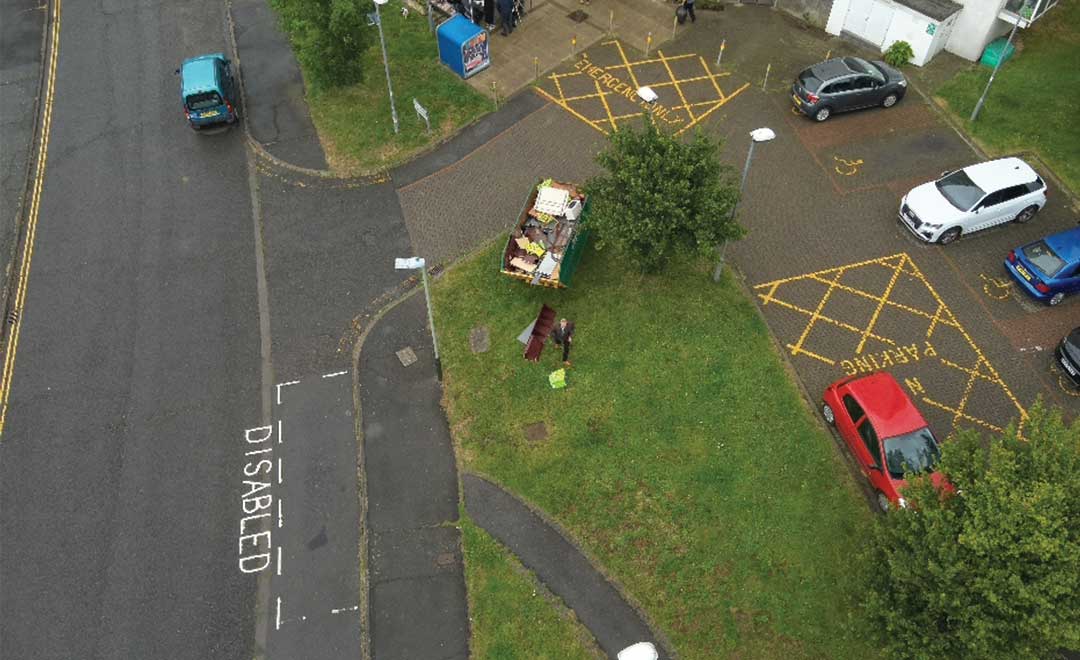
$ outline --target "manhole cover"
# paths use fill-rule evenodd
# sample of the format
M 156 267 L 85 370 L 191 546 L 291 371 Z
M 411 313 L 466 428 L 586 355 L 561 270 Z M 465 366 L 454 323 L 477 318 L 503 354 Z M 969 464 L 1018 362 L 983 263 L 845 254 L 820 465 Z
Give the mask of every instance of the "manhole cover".
M 589 18 L 589 15 L 585 12 L 581 10 L 576 10 L 568 15 L 570 19 L 578 23 L 583 22 Z
M 531 442 L 537 442 L 546 439 L 547 435 L 546 425 L 542 422 L 536 422 L 526 426 L 524 430 L 526 439 Z
M 470 330 L 469 341 L 470 348 L 473 353 L 484 353 L 488 351 L 490 347 L 490 340 L 489 331 L 486 326 L 479 326 Z
M 395 352 L 402 366 L 406 367 L 416 362 L 418 358 L 411 347 L 406 347 Z
M 436 565 L 439 567 L 445 567 L 454 565 L 456 562 L 456 557 L 454 553 L 441 553 L 436 556 Z

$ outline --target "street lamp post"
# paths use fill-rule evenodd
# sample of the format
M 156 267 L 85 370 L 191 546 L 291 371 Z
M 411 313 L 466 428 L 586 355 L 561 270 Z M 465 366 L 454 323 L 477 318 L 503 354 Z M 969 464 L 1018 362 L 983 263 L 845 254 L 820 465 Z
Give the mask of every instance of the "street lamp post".
M 381 17 L 379 11 L 379 6 L 387 4 L 388 0 L 373 0 L 376 10 L 376 23 L 378 27 L 380 41 L 384 63 L 384 67 L 386 76 L 394 131 L 396 135 L 399 131 L 399 123 L 394 100 L 384 36 L 381 24 Z
M 741 200 L 747 179 L 755 144 L 759 142 L 766 142 L 775 138 L 775 133 L 766 127 L 753 130 L 750 134 L 752 139 L 743 171 L 739 189 L 739 196 L 733 205 L 731 210 L 730 219 L 734 220 L 738 205 Z M 719 260 L 714 270 L 713 277 L 714 282 L 719 282 L 724 266 L 726 248 L 728 241 L 725 239 L 721 247 Z
M 424 293 L 426 302 L 432 340 L 437 379 L 441 382 L 442 378 L 442 372 L 432 308 L 428 285 L 426 265 L 425 259 L 421 257 L 412 257 L 408 258 L 395 258 L 395 269 L 400 270 L 412 270 L 416 269 L 421 270 Z
M 991 86 L 998 71 L 1004 60 L 1020 22 L 1017 21 L 1011 30 L 1005 45 L 999 54 L 994 68 L 983 92 L 976 104 L 970 117 L 969 121 L 974 122 L 977 118 L 982 108 Z

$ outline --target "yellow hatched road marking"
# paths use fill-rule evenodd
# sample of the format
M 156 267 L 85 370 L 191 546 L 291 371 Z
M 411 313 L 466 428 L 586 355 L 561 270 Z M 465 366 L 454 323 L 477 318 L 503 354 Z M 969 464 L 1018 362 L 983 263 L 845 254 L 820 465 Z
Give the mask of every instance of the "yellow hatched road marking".
M 61 9 L 61 0 L 55 0 L 53 22 L 50 38 L 51 45 L 39 143 L 39 150 L 27 218 L 27 228 L 21 263 L 15 290 L 16 295 L 12 311 L 16 320 L 10 325 L 11 329 L 5 351 L 2 378 L 0 382 L 0 438 L 2 435 L 6 419 L 23 312 L 25 304 L 45 172 L 55 90 L 56 71 L 58 58 Z
M 690 108 L 689 104 L 675 75 L 662 51 L 658 50 L 657 52 L 661 61 L 671 80 L 671 82 L 679 96 L 687 113 L 692 123 L 697 122 Z
M 905 252 L 886 257 L 870 259 L 847 265 L 766 282 L 752 287 L 764 305 L 775 305 L 796 311 L 810 317 L 798 341 L 787 346 L 794 354 L 803 354 L 830 364 L 836 364 L 831 359 L 804 351 L 802 345 L 816 323 L 823 322 L 855 332 L 861 336 L 855 354 L 862 354 L 868 338 L 896 346 L 895 341 L 881 337 L 874 333 L 881 312 L 887 306 L 901 310 L 929 321 L 925 337 L 928 342 L 940 327 L 957 331 L 975 355 L 974 366 L 965 366 L 941 356 L 937 356 L 940 364 L 967 374 L 968 378 L 957 405 L 952 406 L 924 397 L 925 402 L 953 414 L 953 424 L 966 420 L 998 432 L 1003 431 L 1001 427 L 970 415 L 966 410 L 976 382 L 982 380 L 999 388 L 1015 409 L 1019 418 L 1019 433 L 1021 437 L 1028 414 L 996 370 L 923 274 Z M 820 313 L 834 291 L 841 291 L 878 302 L 874 312 L 864 329 L 828 318 Z M 888 268 L 894 272 L 882 294 L 870 293 L 839 282 L 843 274 L 858 268 L 873 265 Z M 889 299 L 901 274 L 909 275 L 922 284 L 937 306 L 932 314 Z M 779 286 L 801 280 L 818 282 L 828 287 L 821 297 L 815 311 L 776 298 Z

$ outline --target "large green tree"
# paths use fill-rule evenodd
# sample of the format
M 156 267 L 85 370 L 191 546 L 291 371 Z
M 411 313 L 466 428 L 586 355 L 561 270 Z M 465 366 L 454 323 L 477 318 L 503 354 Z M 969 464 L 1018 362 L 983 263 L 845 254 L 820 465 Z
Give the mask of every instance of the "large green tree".
M 1021 439 L 1014 428 L 986 441 L 968 430 L 943 443 L 941 470 L 957 490 L 943 496 L 924 478 L 915 478 L 904 493 L 911 507 L 890 513 L 879 523 L 865 567 L 869 582 L 866 604 L 868 634 L 876 635 L 892 657 L 918 659 L 1030 660 L 1055 657 L 1056 648 L 1080 648 L 1080 421 L 1066 426 L 1059 411 L 1045 409 L 1040 402 L 1031 411 Z
M 661 131 L 647 113 L 642 129 L 623 128 L 612 133 L 607 146 L 595 159 L 607 172 L 588 181 L 584 187 L 592 197 L 590 204 L 590 226 L 597 235 L 597 247 L 611 246 L 629 262 L 646 272 L 658 272 L 675 255 L 710 255 L 723 240 L 733 240 L 742 235 L 742 230 L 730 215 L 739 195 L 732 168 L 721 164 L 719 154 L 722 144 L 697 131 L 690 142 L 684 142 Z
M 372 4 L 363 0 L 271 0 L 272 7 L 277 11 L 281 27 L 288 36 L 308 82 L 314 90 L 346 85 L 360 81 L 363 73 L 360 58 L 372 30 L 366 26 L 366 14 L 374 9 Z

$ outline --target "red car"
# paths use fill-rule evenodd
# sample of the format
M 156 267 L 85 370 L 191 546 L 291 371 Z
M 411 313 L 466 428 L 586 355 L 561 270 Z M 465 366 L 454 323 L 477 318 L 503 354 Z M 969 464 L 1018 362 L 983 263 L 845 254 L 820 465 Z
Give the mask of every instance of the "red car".
M 939 445 L 924 419 L 896 380 L 885 371 L 868 375 L 846 377 L 828 386 L 823 395 L 822 413 L 826 421 L 835 427 L 874 488 L 879 507 L 886 512 L 892 503 L 906 508 L 907 504 L 899 491 L 905 484 L 904 473 L 932 472 L 933 484 L 941 486 L 942 476 L 932 470 L 941 456 Z

